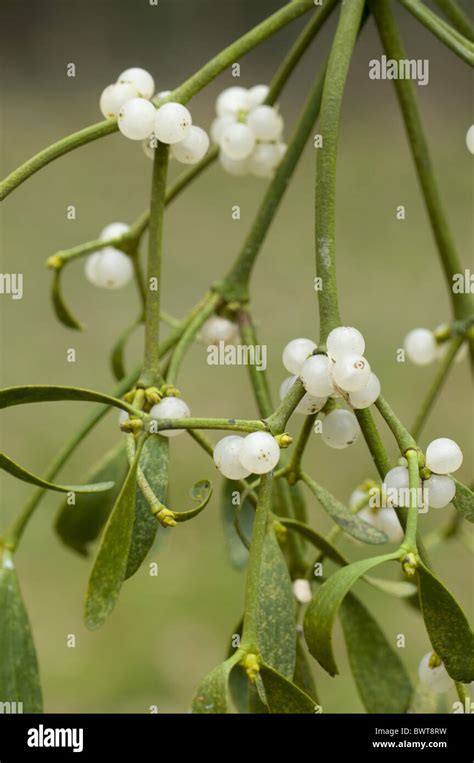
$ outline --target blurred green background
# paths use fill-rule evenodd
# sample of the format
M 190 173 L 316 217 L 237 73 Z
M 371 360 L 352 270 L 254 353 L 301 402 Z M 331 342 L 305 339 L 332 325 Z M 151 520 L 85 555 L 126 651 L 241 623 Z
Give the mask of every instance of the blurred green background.
M 158 577 L 148 575 L 148 563 L 125 585 L 118 606 L 101 631 L 89 633 L 82 623 L 82 601 L 91 564 L 63 548 L 51 528 L 60 499 L 54 495 L 42 501 L 17 554 L 17 565 L 36 640 L 47 712 L 147 712 L 151 704 L 163 712 L 187 712 L 197 682 L 222 658 L 243 606 L 244 574 L 232 570 L 227 562 L 219 514 L 219 477 L 207 456 L 185 435 L 172 442 L 171 506 L 185 506 L 189 487 L 200 477 L 214 478 L 217 490 L 208 508 L 198 519 L 173 531 L 162 531 L 149 560 L 159 563 Z M 143 66 L 153 73 L 158 90 L 174 88 L 228 43 L 282 5 L 271 0 L 159 0 L 158 8 L 133 0 L 40 0 L 5 0 L 2 12 L 2 48 L 4 54 L 2 176 L 46 145 L 101 118 L 97 102 L 102 89 L 128 66 Z M 371 364 L 381 378 L 384 392 L 403 420 L 409 423 L 436 369 L 396 363 L 395 354 L 410 327 L 434 327 L 451 316 L 447 294 L 390 82 L 368 80 L 368 61 L 382 53 L 371 22 L 360 39 L 348 82 L 340 138 L 338 169 L 338 278 L 343 321 L 364 331 Z M 147 204 L 151 166 L 139 146 L 116 133 L 71 153 L 39 172 L 7 199 L 2 210 L 2 272 L 24 273 L 24 298 L 20 302 L 1 296 L 1 386 L 30 383 L 73 384 L 108 391 L 113 387 L 108 351 L 118 334 L 136 315 L 138 303 L 133 284 L 118 292 L 98 291 L 85 280 L 82 263 L 73 263 L 64 276 L 65 293 L 74 313 L 88 325 L 85 333 L 70 332 L 56 322 L 49 300 L 50 275 L 43 264 L 50 253 L 96 237 L 105 224 L 117 220 L 132 222 Z M 215 165 L 166 212 L 163 307 L 178 317 L 185 313 L 237 255 L 267 184 L 255 178 L 231 178 Z M 285 374 L 280 358 L 284 343 L 296 336 L 318 336 L 313 243 L 314 151 L 310 142 L 262 250 L 253 281 L 253 306 L 261 341 L 268 345 L 270 379 L 275 395 Z M 446 209 L 463 263 L 468 267 L 471 248 L 471 158 L 465 146 L 465 134 L 472 121 L 468 68 L 427 34 L 404 11 L 396 9 L 410 55 L 430 60 L 430 84 L 416 89 Z M 92 408 L 86 403 L 18 407 L 2 412 L 2 449 L 39 474 Z M 178 382 L 194 415 L 253 417 L 256 413 L 244 367 L 209 367 L 201 344 L 190 351 Z M 422 437 L 422 446 L 435 436 L 450 436 L 462 445 L 466 459 L 458 477 L 468 482 L 472 451 L 472 413 L 467 362 L 456 366 Z M 343 500 L 374 470 L 363 441 L 342 452 L 327 449 L 315 436 L 308 447 L 306 465 L 311 474 Z M 404 657 L 412 675 L 429 644 L 419 616 L 406 605 L 360 586 L 360 594 L 379 617 L 392 643 L 400 632 L 407 636 Z M 329 48 L 336 21 L 333 17 L 294 75 L 280 101 L 288 136 L 304 97 Z M 304 22 L 302 18 L 241 60 L 241 85 L 267 82 Z M 472 558 L 456 539 L 433 555 L 438 573 L 472 615 Z M 361 712 L 338 630 L 336 647 L 341 659 L 341 676 L 333 680 L 314 666 L 324 712 Z M 119 437 L 115 412 L 84 442 L 60 477 L 79 480 L 88 466 Z M 222 88 L 236 83 L 228 70 L 190 103 L 195 123 L 208 127 L 213 117 L 213 101 Z M 21 482 L 1 476 L 0 528 L 17 514 L 31 490 Z M 446 521 L 452 507 L 421 517 L 422 532 Z M 331 524 L 309 494 L 310 521 L 325 531 Z M 136 334 L 127 351 L 127 363 L 137 362 L 142 351 L 142 337 Z M 406 206 L 406 221 L 396 221 L 395 212 L 398 204 Z M 241 221 L 231 220 L 231 206 L 241 205 Z M 76 63 L 77 78 L 66 77 L 66 64 Z M 75 204 L 77 220 L 66 220 L 66 207 Z M 76 364 L 66 362 L 67 348 L 76 348 Z M 76 634 L 76 649 L 67 648 L 67 634 Z M 364 552 L 345 542 L 345 549 L 355 557 Z M 295 434 L 301 423 L 297 416 L 289 428 Z M 394 458 L 393 442 L 383 434 Z

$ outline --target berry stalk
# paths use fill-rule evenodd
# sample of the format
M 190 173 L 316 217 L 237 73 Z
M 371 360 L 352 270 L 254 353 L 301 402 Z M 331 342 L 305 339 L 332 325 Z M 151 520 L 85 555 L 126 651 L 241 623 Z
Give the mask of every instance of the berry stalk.
M 455 0 L 433 0 L 435 5 L 437 5 L 451 23 L 453 27 L 471 41 L 474 41 L 474 26 L 461 8 Z
M 474 62 L 474 49 L 470 41 L 454 29 L 421 3 L 414 0 L 400 0 L 401 4 L 424 26 L 445 45 L 453 52 L 465 62 L 472 66 Z

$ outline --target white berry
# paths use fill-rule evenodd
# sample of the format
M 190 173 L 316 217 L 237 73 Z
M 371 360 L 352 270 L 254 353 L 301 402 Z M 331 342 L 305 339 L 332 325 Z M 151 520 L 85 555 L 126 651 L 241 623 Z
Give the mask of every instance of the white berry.
M 431 508 L 443 508 L 451 502 L 455 496 L 456 492 L 456 486 L 454 480 L 450 477 L 446 475 L 442 475 L 432 474 L 424 483 L 423 487 L 427 493 L 428 503 Z
M 188 418 L 191 413 L 187 404 L 180 398 L 173 396 L 169 396 L 164 398 L 157 404 L 152 407 L 150 411 L 150 416 L 155 419 L 173 419 Z M 168 438 L 178 436 L 186 431 L 183 429 L 171 429 L 167 430 L 159 431 L 159 434 Z
M 248 90 L 248 94 L 249 106 L 252 109 L 262 104 L 266 99 L 270 90 L 269 86 L 264 84 L 260 84 L 253 87 Z
M 152 97 L 155 87 L 153 78 L 149 72 L 142 68 L 134 67 L 126 70 L 119 75 L 118 80 L 119 83 L 128 83 L 132 84 L 142 98 L 149 99 Z
M 281 135 L 283 128 L 283 121 L 281 116 L 274 107 L 266 105 L 260 105 L 253 109 L 249 114 L 247 120 L 247 124 L 254 134 L 257 139 L 263 141 L 268 141 L 277 140 Z
M 284 366 L 290 373 L 298 375 L 305 360 L 317 349 L 317 345 L 313 340 L 305 338 L 297 338 L 290 341 L 285 347 L 282 354 L 282 361 Z
M 235 323 L 224 317 L 214 315 L 207 319 L 201 329 L 201 337 L 204 342 L 209 345 L 217 345 L 221 341 L 227 344 L 232 343 L 235 338 L 238 331 L 237 325 Z
M 369 379 L 366 385 L 357 391 L 350 392 L 349 397 L 350 404 L 356 409 L 363 409 L 368 407 L 374 403 L 378 398 L 380 394 L 381 388 L 380 382 L 378 378 L 374 373 L 370 373 Z
M 294 596 L 298 602 L 304 604 L 309 602 L 312 598 L 312 594 L 310 582 L 306 579 L 301 578 L 299 579 L 295 579 L 292 584 Z
M 123 287 L 130 281 L 133 276 L 133 266 L 129 257 L 121 251 L 111 247 L 106 247 L 98 253 L 99 255 L 95 267 L 95 276 L 97 280 L 96 285 L 102 288 L 113 289 L 118 289 Z
M 191 165 L 196 164 L 202 160 L 208 151 L 210 142 L 207 134 L 202 128 L 192 125 L 186 137 L 181 141 L 173 145 L 171 151 L 173 157 L 182 163 Z
M 235 116 L 242 111 L 248 111 L 250 104 L 249 91 L 242 87 L 235 86 L 226 89 L 219 94 L 216 103 L 216 112 L 219 117 L 227 115 Z
M 341 409 L 337 409 L 330 412 L 322 421 L 322 427 L 321 436 L 324 442 L 329 446 L 336 449 L 342 449 L 354 443 L 357 439 L 360 432 L 360 428 L 357 420 L 353 413 L 347 410 Z
M 154 121 L 156 109 L 151 102 L 142 98 L 133 98 L 125 103 L 120 110 L 118 118 L 118 125 L 121 132 L 124 136 L 132 140 L 143 140 L 149 136 L 153 130 Z
M 231 115 L 226 115 L 221 117 L 217 117 L 211 124 L 210 131 L 211 138 L 214 143 L 219 145 L 221 141 L 223 133 L 228 126 L 236 123 L 235 117 Z
M 318 412 L 323 408 L 327 401 L 327 397 L 318 397 L 310 395 L 306 393 L 301 400 L 294 412 L 306 415 L 310 415 Z M 284 380 L 280 386 L 279 394 L 281 400 L 285 397 L 291 387 L 299 377 L 295 375 Z
M 333 383 L 331 377 L 331 362 L 327 356 L 323 355 L 313 355 L 304 361 L 300 371 L 300 375 L 306 390 L 310 394 L 317 397 L 322 397 L 330 395 L 334 390 Z
M 327 347 L 328 355 L 336 361 L 341 360 L 348 355 L 356 355 L 363 356 L 365 348 L 365 341 L 363 336 L 356 328 L 350 327 L 338 327 L 330 332 L 327 338 Z
M 121 222 L 114 222 L 109 224 L 103 228 L 100 234 L 99 239 L 103 241 L 105 240 L 117 238 L 128 232 L 130 230 L 130 226 L 128 224 Z
M 236 480 L 243 479 L 249 475 L 250 471 L 243 466 L 240 461 L 240 453 L 245 439 L 241 436 L 230 435 L 220 440 L 214 449 L 213 458 L 217 467 L 222 474 L 229 479 Z
M 250 473 L 263 474 L 271 471 L 278 463 L 280 456 L 280 448 L 274 437 L 270 433 L 262 432 L 253 432 L 245 437 L 240 453 L 240 459 L 241 463 Z
M 358 516 L 382 532 L 387 536 L 388 542 L 399 542 L 404 538 L 404 533 L 395 511 L 392 507 L 383 507 L 374 511 L 369 507 L 365 507 L 359 512 Z
M 403 507 L 407 507 L 410 505 L 409 482 L 409 476 L 408 469 L 404 466 L 397 466 L 388 471 L 384 479 L 383 485 L 386 495 L 387 503 L 392 506 Z
M 100 109 L 105 118 L 113 118 L 117 117 L 122 106 L 128 101 L 138 96 L 138 92 L 134 86 L 130 83 L 116 83 L 106 87 L 103 91 L 100 97 Z
M 250 172 L 257 177 L 267 178 L 272 176 L 275 169 L 279 163 L 281 156 L 278 144 L 268 143 L 258 143 L 248 160 Z
M 437 353 L 437 345 L 432 331 L 422 328 L 418 328 L 409 332 L 405 338 L 404 343 L 405 351 L 408 357 L 414 364 L 422 366 L 428 365 L 436 359 Z
M 239 160 L 248 158 L 254 149 L 256 141 L 254 134 L 250 128 L 245 124 L 241 123 L 234 123 L 225 128 L 222 134 L 220 145 L 223 152 L 232 159 Z
M 185 139 L 190 131 L 192 124 L 192 118 L 188 109 L 182 104 L 171 102 L 167 102 L 156 110 L 154 122 L 154 131 L 159 141 L 168 144 L 175 144 Z
M 420 682 L 428 686 L 431 691 L 435 693 L 442 693 L 448 691 L 453 685 L 453 679 L 449 676 L 443 663 L 435 667 L 430 667 L 430 661 L 432 657 L 432 652 L 427 652 L 419 663 L 418 672 Z
M 231 158 L 221 151 L 219 155 L 219 161 L 223 169 L 229 174 L 236 177 L 241 177 L 247 175 L 249 171 L 248 159 L 241 159 L 237 160 Z
M 369 499 L 368 493 L 360 488 L 356 488 L 351 494 L 349 500 L 349 507 L 351 510 L 355 510 L 356 506 L 360 504 L 363 499 L 368 503 Z
M 362 355 L 346 355 L 341 359 L 337 360 L 333 368 L 333 377 L 334 381 L 339 388 L 347 392 L 355 392 L 361 389 L 367 385 L 370 377 L 371 370 L 368 362 Z
M 474 125 L 471 125 L 468 130 L 466 136 L 466 143 L 467 147 L 471 154 L 474 154 Z
M 95 286 L 100 286 L 99 280 L 97 272 L 97 266 L 99 262 L 102 252 L 98 251 L 91 254 L 86 258 L 85 264 L 84 271 L 86 278 L 89 282 Z
M 448 438 L 438 438 L 431 442 L 426 449 L 426 458 L 425 456 L 426 465 L 431 471 L 437 474 L 448 474 L 457 471 L 460 467 L 463 461 L 463 455 L 461 450 L 457 443 Z

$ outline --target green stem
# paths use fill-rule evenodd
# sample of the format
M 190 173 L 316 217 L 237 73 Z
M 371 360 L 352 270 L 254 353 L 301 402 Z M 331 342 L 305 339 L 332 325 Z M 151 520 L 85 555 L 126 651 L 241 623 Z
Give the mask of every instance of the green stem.
M 433 0 L 455 28 L 462 34 L 470 40 L 474 41 L 474 26 L 470 20 L 455 0 Z
M 241 646 L 250 651 L 258 652 L 258 609 L 259 587 L 261 572 L 262 556 L 267 524 L 270 514 L 273 478 L 271 472 L 261 476 L 259 491 L 248 562 L 245 601 L 245 612 Z
M 320 130 L 323 143 L 316 156 L 315 219 L 316 274 L 322 281 L 322 288 L 319 292 L 320 339 L 324 343 L 330 331 L 340 324 L 336 277 L 335 218 L 336 192 L 336 172 L 338 137 L 343 95 L 351 59 L 360 27 L 365 3 L 364 0 L 352 0 L 352 2 L 343 4 L 328 62 L 321 103 Z
M 468 39 L 459 35 L 457 31 L 453 29 L 429 9 L 417 0 L 400 0 L 401 4 L 424 26 L 445 45 L 453 52 L 465 62 L 471 65 L 474 63 L 474 53 L 472 45 Z
M 290 480 L 295 480 L 299 478 L 300 468 L 302 457 L 310 436 L 313 431 L 314 423 L 318 413 L 306 416 L 302 427 L 291 456 L 290 460 L 286 469 L 286 472 Z
M 291 415 L 299 403 L 306 393 L 306 391 L 301 380 L 297 379 L 292 385 L 286 395 L 275 410 L 266 420 L 268 426 L 273 434 L 280 434 L 284 432 L 287 423 Z
M 387 423 L 395 438 L 399 447 L 401 453 L 404 455 L 408 449 L 416 449 L 417 446 L 415 440 L 395 414 L 386 400 L 380 395 L 375 404 L 380 413 Z
M 440 362 L 435 376 L 430 386 L 412 425 L 411 430 L 414 438 L 418 439 L 420 433 L 437 398 L 448 375 L 458 351 L 464 341 L 464 337 L 460 336 L 452 340 L 444 356 Z
M 189 418 L 163 419 L 153 419 L 154 425 L 150 434 L 156 434 L 163 430 L 174 429 L 187 429 L 185 430 L 198 429 L 223 430 L 248 432 L 261 431 L 268 432 L 269 428 L 263 421 L 242 419 L 207 418 L 187 417 Z
M 293 0 L 222 51 L 166 98 L 162 99 L 154 105 L 171 100 L 185 103 L 200 91 L 230 65 L 289 23 L 314 7 L 314 0 Z M 40 169 L 56 159 L 74 149 L 117 131 L 118 127 L 116 119 L 109 119 L 90 126 L 64 138 L 41 151 L 8 175 L 0 185 L 0 200 L 4 199 L 18 186 Z
M 454 293 L 452 287 L 454 277 L 463 271 L 458 257 L 441 201 L 434 174 L 427 144 L 418 110 L 413 83 L 409 80 L 397 79 L 394 83 L 418 177 L 433 232 L 436 242 L 454 314 L 457 319 L 467 318 L 472 313 L 472 302 L 469 294 Z M 407 58 L 391 8 L 388 0 L 370 0 L 381 40 L 386 53 L 389 58 L 400 60 Z
M 265 418 L 270 416 L 273 410 L 273 406 L 267 376 L 265 371 L 259 371 L 255 364 L 249 364 L 248 369 L 251 382 L 260 415 Z M 238 315 L 238 321 L 241 340 L 245 346 L 258 346 L 258 341 L 255 329 L 250 313 L 246 310 L 241 310 Z
M 208 293 L 202 301 L 200 309 L 195 315 L 192 321 L 190 321 L 186 329 L 183 333 L 172 355 L 166 376 L 167 384 L 176 385 L 177 376 L 187 349 L 195 339 L 197 334 L 205 321 L 214 313 L 220 298 L 217 294 Z
M 383 480 L 386 474 L 391 468 L 391 463 L 376 426 L 372 415 L 370 409 L 358 409 L 353 411 L 357 418 L 367 445 L 377 470 L 382 480 Z
M 420 479 L 419 470 L 418 451 L 413 449 L 406 451 L 406 456 L 408 463 L 410 499 L 405 533 L 405 537 L 403 545 L 408 553 L 417 553 L 417 540 L 418 504 L 418 496 L 421 483 Z
M 145 341 L 144 364 L 139 383 L 142 387 L 160 386 L 163 382 L 160 370 L 159 337 L 160 323 L 161 285 L 161 266 L 163 239 L 163 227 L 167 171 L 168 167 L 169 145 L 159 142 L 156 149 L 153 168 L 150 211 L 147 274 L 147 286 L 145 308 Z M 151 289 L 151 280 L 156 281 L 156 288 Z

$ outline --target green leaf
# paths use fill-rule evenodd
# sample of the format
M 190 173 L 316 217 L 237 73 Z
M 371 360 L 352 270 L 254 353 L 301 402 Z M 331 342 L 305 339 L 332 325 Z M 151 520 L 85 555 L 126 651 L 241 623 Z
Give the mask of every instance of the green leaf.
M 361 519 L 357 514 L 353 514 L 349 509 L 324 488 L 309 478 L 305 478 L 305 482 L 317 498 L 324 509 L 339 526 L 352 537 L 369 544 L 380 544 L 385 543 L 389 540 L 385 534 L 373 526 Z
M 135 517 L 130 548 L 125 576 L 126 580 L 137 571 L 151 548 L 155 539 L 159 523 L 152 514 L 148 503 L 137 486 Z M 165 503 L 168 484 L 169 456 L 169 442 L 167 438 L 161 437 L 149 437 L 144 446 L 140 458 L 140 467 L 154 494 L 160 502 Z
M 25 404 L 45 402 L 70 401 L 96 402 L 105 404 L 125 410 L 129 412 L 133 412 L 133 408 L 124 401 L 102 393 L 82 388 L 63 386 L 39 385 L 28 385 L 1 389 L 0 392 L 0 409 Z
M 314 679 L 310 664 L 307 658 L 305 647 L 300 638 L 298 638 L 297 641 L 295 670 L 294 674 L 293 681 L 301 690 L 311 697 L 314 697 L 317 702 L 318 700 L 318 696 Z
M 463 611 L 452 595 L 445 587 L 423 564 L 417 568 L 420 601 L 423 618 L 433 649 L 441 658 L 449 675 L 455 680 L 464 683 L 469 683 L 474 680 L 474 635 Z
M 56 517 L 55 528 L 63 543 L 86 557 L 89 552 L 88 545 L 96 539 L 105 524 L 119 493 L 126 475 L 128 465 L 125 450 L 124 437 L 116 446 L 102 457 L 98 464 L 94 466 L 86 476 L 86 482 L 108 480 L 113 481 L 114 487 L 104 494 L 79 495 L 76 499 L 75 505 L 70 505 L 66 500 L 61 506 Z
M 267 703 L 270 713 L 293 714 L 314 714 L 318 703 L 284 676 L 270 666 L 263 663 L 260 668 L 260 673 L 264 686 Z
M 239 714 L 249 714 L 249 695 L 250 683 L 244 668 L 240 665 L 236 665 L 230 673 L 229 682 L 229 690 L 232 703 Z
M 198 688 L 192 704 L 192 712 L 199 714 L 224 714 L 228 712 L 229 698 L 229 680 L 232 669 L 241 658 L 241 653 L 237 652 L 221 664 L 212 670 L 203 680 Z
M 213 492 L 213 487 L 209 480 L 200 480 L 191 488 L 190 493 L 192 499 L 198 503 L 198 505 L 190 510 L 179 512 L 173 511 L 173 517 L 176 522 L 185 522 L 197 516 L 208 504 Z
M 67 306 L 62 295 L 61 280 L 62 269 L 60 268 L 54 271 L 51 295 L 53 306 L 56 316 L 63 325 L 69 328 L 80 331 L 84 328 L 73 315 Z
M 38 664 L 29 621 L 20 590 L 11 554 L 5 549 L 0 555 L 0 703 L 23 703 L 22 709 L 16 708 L 16 712 L 33 713 L 42 713 L 42 700 Z
M 124 364 L 124 353 L 127 341 L 134 331 L 142 323 L 141 319 L 136 321 L 125 329 L 118 339 L 112 350 L 110 361 L 113 373 L 118 382 L 127 375 Z
M 271 523 L 267 525 L 263 546 L 259 579 L 257 613 L 257 636 L 259 650 L 264 661 L 289 678 L 293 677 L 295 667 L 296 651 L 295 603 L 290 575 Z
M 464 484 L 453 478 L 456 485 L 456 492 L 455 497 L 452 502 L 456 509 L 470 522 L 474 522 L 474 492 Z
M 136 489 L 136 476 L 139 454 L 138 450 L 106 525 L 99 550 L 92 569 L 86 593 L 85 610 L 85 621 L 88 628 L 93 629 L 97 628 L 103 623 L 114 607 L 120 592 L 126 571 L 135 515 Z
M 241 569 L 246 565 L 248 558 L 248 551 L 241 539 L 235 527 L 235 518 L 237 506 L 233 504 L 233 494 L 238 493 L 239 497 L 241 492 L 237 482 L 230 480 L 224 479 L 221 495 L 221 515 L 223 526 L 227 552 L 231 565 L 237 569 Z M 246 497 L 240 509 L 240 525 L 246 537 L 251 538 L 255 510 L 250 500 Z
M 398 552 L 390 554 L 361 560 L 342 568 L 334 573 L 324 584 L 308 606 L 305 614 L 304 623 L 305 638 L 310 652 L 313 656 L 330 675 L 336 675 L 338 671 L 333 652 L 332 643 L 332 631 L 339 608 L 347 594 L 360 577 L 374 567 L 398 557 Z
M 65 486 L 49 482 L 30 472 L 25 469 L 11 459 L 5 454 L 0 451 L 0 468 L 16 478 L 22 481 L 57 492 L 62 492 L 84 494 L 89 494 L 100 493 L 111 489 L 115 484 L 109 481 L 90 484 Z
M 412 694 L 412 687 L 406 670 L 396 651 L 391 647 L 378 624 L 362 603 L 353 595 L 349 594 L 342 603 L 340 610 L 340 616 L 351 668 L 360 696 L 367 711 L 372 714 L 381 713 L 406 713 Z

